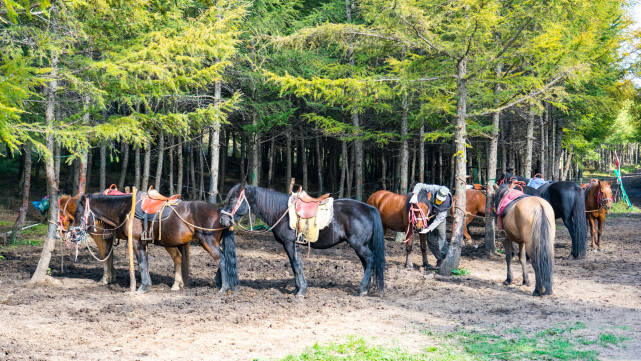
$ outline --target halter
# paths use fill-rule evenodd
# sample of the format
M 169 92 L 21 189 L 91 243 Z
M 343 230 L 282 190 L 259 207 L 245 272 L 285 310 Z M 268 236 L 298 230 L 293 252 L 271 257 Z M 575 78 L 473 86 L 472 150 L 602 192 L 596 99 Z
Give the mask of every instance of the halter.
M 427 217 L 421 208 L 416 204 L 410 202 L 410 208 L 408 212 L 408 226 L 405 234 L 405 238 L 404 242 L 406 243 L 410 240 L 413 235 L 414 230 L 418 230 L 417 226 L 416 226 L 419 221 L 423 221 L 423 229 L 428 228 L 425 226 L 430 217 Z
M 71 197 L 69 197 L 65 203 L 63 208 L 60 205 L 60 199 L 59 197 L 57 201 L 58 203 L 58 207 L 59 211 L 62 208 L 62 214 L 59 212 L 57 229 L 58 228 L 59 229 L 61 233 L 60 237 L 67 245 L 68 243 L 67 234 L 69 230 L 64 228 L 64 223 L 63 223 L 66 215 L 66 211 L 68 204 L 71 199 Z
M 242 202 L 246 202 L 249 209 L 249 214 L 251 211 L 251 207 L 246 197 L 245 193 L 245 189 L 242 189 L 240 193 L 238 198 L 231 212 L 228 212 L 224 210 L 220 210 L 220 213 L 230 216 L 233 225 L 234 224 L 235 224 L 234 216 L 242 204 Z M 251 215 L 250 217 L 250 223 L 251 221 Z
M 592 210 L 586 210 L 585 212 L 587 213 L 596 212 L 606 207 L 608 201 L 613 202 L 613 201 L 612 197 L 603 198 L 603 194 L 601 190 L 601 187 L 600 182 L 597 191 L 597 204 L 600 206 L 596 209 Z M 591 184 L 590 187 L 592 186 Z

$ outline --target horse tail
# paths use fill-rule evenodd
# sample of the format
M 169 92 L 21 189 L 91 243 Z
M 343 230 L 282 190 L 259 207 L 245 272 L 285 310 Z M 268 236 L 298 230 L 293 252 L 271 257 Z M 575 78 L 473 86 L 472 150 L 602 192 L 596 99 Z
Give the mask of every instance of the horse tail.
M 239 283 L 237 268 L 236 247 L 236 243 L 234 233 L 228 229 L 224 229 L 222 234 L 222 238 L 223 256 L 225 260 L 225 268 L 227 276 L 228 286 L 233 290 Z
M 189 281 L 190 261 L 189 250 L 190 249 L 189 244 L 185 244 L 185 245 L 180 246 L 181 256 L 181 271 L 184 284 L 187 288 Z
M 574 193 L 574 202 L 572 212 L 572 225 L 571 229 L 572 247 L 572 256 L 578 259 L 585 258 L 587 249 L 587 224 L 585 208 L 585 197 L 583 189 L 577 186 Z
M 369 207 L 373 226 L 373 230 L 370 242 L 370 249 L 372 250 L 374 257 L 374 272 L 376 283 L 380 291 L 384 292 L 384 282 L 385 260 L 385 248 L 383 227 L 379 211 L 373 207 Z
M 537 285 L 541 286 L 546 290 L 540 289 L 540 293 L 552 293 L 552 287 L 554 251 L 553 240 L 551 236 L 550 231 L 555 225 L 549 221 L 549 217 L 547 216 L 543 205 L 539 205 L 534 212 L 534 217 L 532 229 L 532 237 L 534 253 L 532 256 L 532 263 L 536 273 L 536 281 Z

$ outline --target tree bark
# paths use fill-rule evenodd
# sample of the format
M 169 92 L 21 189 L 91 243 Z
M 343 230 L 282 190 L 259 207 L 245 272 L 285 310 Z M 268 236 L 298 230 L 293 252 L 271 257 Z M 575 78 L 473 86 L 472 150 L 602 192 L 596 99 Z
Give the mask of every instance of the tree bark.
M 349 155 L 349 160 L 346 164 L 351 164 L 352 166 L 347 168 L 346 181 L 346 196 L 347 198 L 351 198 L 352 191 L 353 187 L 354 172 L 355 168 L 355 144 L 353 144 L 351 151 Z
M 229 130 L 225 131 L 221 127 L 221 136 L 223 140 L 223 145 L 221 148 L 221 154 L 220 159 L 221 159 L 219 167 L 220 171 L 219 181 L 219 185 L 218 194 L 224 194 L 225 177 L 227 164 L 228 154 L 228 143 L 230 134 L 231 134 Z
M 198 200 L 205 200 L 204 178 L 205 168 L 204 164 L 203 145 L 202 137 L 201 139 L 194 147 L 195 151 L 198 152 L 198 161 L 199 171 L 198 176 L 199 180 L 198 187 Z M 206 131 L 202 132 L 205 133 Z
M 347 145 L 346 141 L 342 140 L 341 143 L 341 173 L 339 185 L 339 198 L 343 198 L 345 193 L 345 187 L 344 187 L 346 180 L 348 169 L 347 171 L 348 155 Z
M 540 130 L 541 134 L 540 141 L 540 174 L 544 179 L 546 174 L 545 170 L 546 160 L 545 154 L 547 149 L 546 147 L 547 139 L 547 135 L 544 122 L 543 116 L 540 116 Z
M 23 146 L 23 155 L 22 188 L 22 196 L 21 205 L 18 212 L 18 216 L 12 228 L 11 237 L 11 243 L 15 243 L 19 237 L 27 215 L 29 207 L 29 200 L 31 181 L 31 170 L 32 166 L 31 147 L 30 142 L 26 142 Z
M 189 145 L 189 185 L 190 189 L 191 199 L 196 199 L 198 196 L 198 191 L 196 183 L 196 176 L 195 172 L 196 164 L 196 158 L 194 154 L 196 150 L 195 141 L 192 140 Z
M 570 151 L 566 151 L 567 157 L 564 166 L 563 175 L 562 173 L 561 181 L 565 181 L 567 179 L 568 175 L 568 173 L 571 168 L 573 153 Z
M 216 203 L 219 191 L 218 185 L 219 181 L 220 155 L 220 142 L 221 124 L 217 121 L 213 126 L 210 138 L 210 147 L 211 151 L 210 158 L 210 165 L 211 169 L 210 176 L 210 180 L 208 202 L 214 204 Z M 216 106 L 220 103 L 221 97 L 221 82 L 217 81 L 215 84 L 215 90 L 214 101 Z
M 561 172 L 561 168 L 562 148 L 562 128 L 563 124 L 562 119 L 556 119 L 555 136 L 555 150 L 554 169 L 555 179 L 560 180 L 562 176 Z
M 135 173 L 134 184 L 137 189 L 141 189 L 140 185 L 141 177 L 140 169 L 141 165 L 140 152 L 140 148 L 137 144 L 135 147 L 134 163 L 135 167 Z
M 162 132 L 160 132 L 159 135 L 158 152 L 156 169 L 155 178 L 155 184 L 154 186 L 157 191 L 161 192 L 161 180 L 163 175 L 162 172 L 163 168 L 165 144 L 164 140 L 164 136 Z
M 323 159 L 320 144 L 320 134 L 317 138 L 316 136 L 315 144 L 316 150 L 317 164 L 316 164 L 318 179 L 319 194 L 323 194 Z
M 386 179 L 387 167 L 387 163 L 385 155 L 385 151 L 381 152 L 381 185 L 383 190 L 387 190 Z
M 267 183 L 268 187 L 271 187 L 273 179 L 273 171 L 275 159 L 275 140 L 276 136 L 274 134 L 271 138 L 270 144 L 269 161 L 268 168 Z
M 458 62 L 457 87 L 457 93 L 458 97 L 457 108 L 457 126 L 455 136 L 456 153 L 455 154 L 456 163 L 455 192 L 457 197 L 455 207 L 455 214 L 452 229 L 452 233 L 446 257 L 442 262 L 439 268 L 439 274 L 445 276 L 451 276 L 454 269 L 458 268 L 460 259 L 461 245 L 465 215 L 466 203 L 466 140 L 467 136 L 466 129 L 466 111 L 467 91 L 466 84 L 467 58 L 465 57 Z
M 177 154 L 177 177 L 176 181 L 177 185 L 176 192 L 183 195 L 183 172 L 184 168 L 183 155 L 183 138 L 178 136 L 177 141 L 178 143 L 176 148 Z
M 146 192 L 148 190 L 149 184 L 150 169 L 151 157 L 151 144 L 148 140 L 145 148 L 144 161 L 142 177 L 142 191 Z
M 421 125 L 419 131 L 418 147 L 419 153 L 419 177 L 418 182 L 425 183 L 425 156 L 424 133 L 424 129 L 425 129 L 423 121 L 421 121 Z
M 250 135 L 251 142 L 250 147 L 251 156 L 250 159 L 251 163 L 250 168 L 250 183 L 253 185 L 258 186 L 259 182 L 259 155 L 260 139 L 257 131 Z M 255 113 L 252 118 L 252 124 L 256 130 L 257 124 Z
M 493 208 L 494 186 L 496 181 L 497 167 L 497 158 L 500 127 L 500 111 L 496 111 L 493 115 L 491 138 L 489 146 L 487 175 L 486 179 L 485 232 L 485 251 L 488 256 L 496 255 L 495 234 L 495 219 L 494 212 L 489 211 Z M 496 70 L 497 75 L 500 76 L 502 72 L 502 67 L 499 63 Z M 500 86 L 496 85 L 496 93 L 500 92 Z
M 531 108 L 528 110 L 527 121 L 526 148 L 526 154 L 525 165 L 524 169 L 523 176 L 528 179 L 532 177 L 533 148 L 534 134 L 533 135 L 534 127 L 534 115 Z
M 46 146 L 49 152 L 46 156 L 45 160 L 47 187 L 50 205 L 49 212 L 49 220 L 47 237 L 44 243 L 39 261 L 35 271 L 30 280 L 31 283 L 37 283 L 43 281 L 47 276 L 52 252 L 54 248 L 56 239 L 58 215 L 58 185 L 56 179 L 54 160 L 53 156 L 54 152 L 54 136 L 53 132 L 55 103 L 55 99 L 57 88 L 57 77 L 58 55 L 57 50 L 51 50 L 51 79 L 46 87 L 47 91 L 46 120 L 47 125 L 46 136 Z
M 169 168 L 168 172 L 169 174 L 169 194 L 171 195 L 175 194 L 174 177 L 174 154 L 175 142 L 175 138 L 173 135 L 169 136 L 169 148 L 168 152 Z
M 408 98 L 406 94 L 404 94 L 401 103 L 402 110 L 401 121 L 401 133 L 400 131 L 401 139 L 400 168 L 400 193 L 403 194 L 407 193 L 408 183 L 408 141 L 407 137 L 408 131 Z
M 60 185 L 61 153 L 61 144 L 59 141 L 55 141 L 54 150 L 54 170 L 55 174 L 56 184 Z
M 303 183 L 303 189 L 307 191 L 308 189 L 308 171 L 307 156 L 305 147 L 304 134 L 302 134 L 300 141 L 300 154 L 302 166 Z
M 289 185 L 292 177 L 292 135 L 291 133 L 293 129 L 290 125 L 286 133 L 286 172 L 285 189 L 289 189 Z
M 106 187 L 106 144 L 103 142 L 101 142 L 100 147 L 99 155 L 100 159 L 99 180 L 99 190 L 101 191 L 105 189 Z
M 363 143 L 361 139 L 356 139 L 354 143 L 354 158 L 353 166 L 355 170 L 355 174 L 354 178 L 355 182 L 355 199 L 362 202 L 363 194 Z M 360 133 L 359 116 L 357 111 L 352 111 L 352 121 L 354 128 L 359 135 Z

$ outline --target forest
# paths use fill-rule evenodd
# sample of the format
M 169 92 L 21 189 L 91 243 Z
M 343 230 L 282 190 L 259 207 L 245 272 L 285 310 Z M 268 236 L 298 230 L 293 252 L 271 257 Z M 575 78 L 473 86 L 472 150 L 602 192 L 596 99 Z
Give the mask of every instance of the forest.
M 627 13 L 629 2 L 612 0 L 516 1 L 349 0 L 317 1 L 101 0 L 93 1 L 4 0 L 0 9 L 0 128 L 4 192 L 20 200 L 14 238 L 22 226 L 31 201 L 48 193 L 50 206 L 49 240 L 54 240 L 58 195 L 101 191 L 111 184 L 145 190 L 150 186 L 166 194 L 180 193 L 187 199 L 223 202 L 227 190 L 238 181 L 285 191 L 292 177 L 311 193 L 364 200 L 377 188 L 406 193 L 415 182 L 442 184 L 461 194 L 467 182 L 485 184 L 490 195 L 497 174 L 511 172 L 528 178 L 538 174 L 550 180 L 581 180 L 584 170 L 610 171 L 618 157 L 624 166 L 639 164 L 641 94 L 637 86 L 639 35 Z M 464 214 L 457 212 L 458 225 Z

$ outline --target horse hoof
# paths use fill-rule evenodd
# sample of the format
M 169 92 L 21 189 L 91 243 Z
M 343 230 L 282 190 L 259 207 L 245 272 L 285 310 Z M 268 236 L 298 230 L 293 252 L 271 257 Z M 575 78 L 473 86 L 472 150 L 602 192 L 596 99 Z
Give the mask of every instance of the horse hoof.
M 553 291 L 551 290 L 547 290 L 541 295 L 552 295 L 553 293 Z
M 406 269 L 413 269 L 413 263 L 409 262 L 410 263 L 406 263 L 405 266 Z
M 505 280 L 503 283 L 503 285 L 507 285 L 506 286 L 511 284 L 512 283 L 511 280 Z
M 177 291 L 181 290 L 182 286 L 176 283 L 174 283 L 171 288 L 172 291 Z
M 147 292 L 148 292 L 149 288 L 148 286 L 140 286 L 137 291 L 138 294 L 143 294 Z
M 111 279 L 110 279 L 103 277 L 100 281 L 99 283 L 102 285 L 107 285 L 111 283 Z
M 530 286 L 530 282 L 529 280 L 527 281 L 524 280 L 522 283 L 523 286 Z
M 534 296 L 542 296 L 541 292 L 537 289 L 535 289 L 532 294 Z

